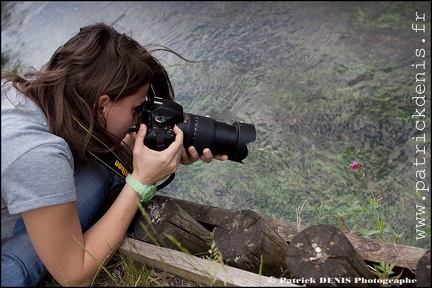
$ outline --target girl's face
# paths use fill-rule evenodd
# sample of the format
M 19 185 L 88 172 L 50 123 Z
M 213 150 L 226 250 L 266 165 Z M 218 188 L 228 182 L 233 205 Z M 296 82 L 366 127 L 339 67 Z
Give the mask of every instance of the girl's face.
M 99 106 L 105 119 L 108 131 L 116 136 L 122 140 L 129 132 L 129 128 L 134 125 L 138 124 L 138 115 L 140 107 L 144 102 L 147 98 L 148 88 L 149 90 L 149 84 L 146 84 L 139 89 L 136 93 L 115 102 L 111 101 L 108 95 L 104 95 L 100 96 L 99 101 Z

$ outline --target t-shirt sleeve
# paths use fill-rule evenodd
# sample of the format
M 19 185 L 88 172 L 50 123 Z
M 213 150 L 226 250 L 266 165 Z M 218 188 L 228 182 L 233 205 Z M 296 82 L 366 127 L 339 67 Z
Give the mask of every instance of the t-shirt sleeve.
M 65 203 L 77 200 L 76 199 L 75 182 L 74 178 L 73 159 L 67 146 L 57 142 L 39 145 L 28 151 L 13 161 L 4 172 L 2 182 L 2 195 L 7 204 L 8 209 L 10 214 L 15 214 L 42 207 Z

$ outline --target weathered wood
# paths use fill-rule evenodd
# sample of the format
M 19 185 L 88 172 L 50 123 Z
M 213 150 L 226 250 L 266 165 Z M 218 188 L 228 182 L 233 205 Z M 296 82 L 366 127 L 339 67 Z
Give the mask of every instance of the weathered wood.
M 369 265 L 378 264 L 381 260 L 390 264 L 395 264 L 394 270 L 398 274 L 401 270 L 403 273 L 402 278 L 414 279 L 418 261 L 424 254 L 427 250 L 426 249 L 392 243 L 349 234 L 345 234 L 355 248 L 362 257 Z M 170 199 L 174 201 L 185 211 L 201 225 L 211 231 L 221 223 L 226 218 L 235 212 L 231 210 L 223 208 L 206 205 L 159 195 L 163 199 Z M 308 227 L 302 225 L 298 227 L 296 223 L 280 220 L 264 217 L 261 217 L 288 243 L 300 232 Z M 295 284 L 300 282 L 291 282 Z
M 382 260 L 390 264 L 395 264 L 395 267 L 403 268 L 404 270 L 415 271 L 417 266 L 418 260 L 423 256 L 427 249 L 393 243 L 375 239 L 348 234 L 344 234 L 351 242 L 355 248 L 362 256 L 363 260 L 371 262 L 378 263 Z M 214 227 L 218 226 L 220 222 L 234 212 L 228 209 L 211 206 L 179 199 L 174 199 L 176 203 L 191 215 L 195 219 L 204 226 L 210 226 Z M 296 223 L 287 221 L 269 218 L 263 216 L 263 219 L 281 236 L 288 242 L 292 240 L 296 234 L 308 227 L 303 225 L 298 227 Z
M 268 276 L 284 277 L 287 270 L 285 256 L 287 252 L 288 246 L 287 242 L 279 235 L 255 212 L 251 210 L 242 210 L 231 214 L 230 217 L 224 218 L 215 229 L 214 236 L 215 245 L 221 253 L 226 264 L 252 272 Z
M 234 211 L 220 207 L 216 207 L 214 206 L 201 204 L 180 199 L 173 199 L 176 203 L 186 211 L 195 219 L 199 222 L 204 225 L 206 224 L 215 227 L 219 226 L 220 222 L 224 220 L 224 218 L 230 217 Z M 160 197 L 166 197 L 165 195 Z
M 330 225 L 314 225 L 303 230 L 294 237 L 289 246 L 286 259 L 288 268 L 294 278 L 300 278 L 315 279 L 316 283 L 312 283 L 308 286 L 327 286 L 336 287 L 340 286 L 345 287 L 349 284 L 349 286 L 358 287 L 365 286 L 365 283 L 356 283 L 356 279 L 374 279 L 375 277 L 362 258 L 342 231 L 337 228 Z M 368 286 L 380 286 L 372 284 Z
M 196 283 L 200 283 L 206 286 L 223 286 L 228 287 L 232 286 L 239 287 L 302 287 L 281 279 L 276 279 L 224 265 L 216 261 L 201 258 L 168 248 L 160 247 L 135 239 L 127 237 L 119 247 L 119 251 L 124 255 L 138 262 L 145 264 L 146 266 L 166 272 Z
M 212 241 L 211 232 L 204 227 L 176 203 L 171 198 L 155 196 L 154 198 L 143 206 L 144 209 L 147 214 L 147 217 L 139 211 L 134 220 L 134 236 L 140 240 L 150 243 L 156 244 L 161 246 L 178 250 L 183 250 L 172 240 L 166 237 L 170 234 L 176 242 L 180 243 L 182 248 L 187 249 L 190 254 L 195 255 L 202 255 L 206 254 L 210 247 Z
M 417 266 L 416 273 L 417 287 L 431 287 L 431 252 L 429 249 L 420 259 Z
M 408 271 L 415 271 L 417 262 L 421 256 L 425 253 L 426 249 L 412 246 L 403 245 L 365 237 L 348 234 L 344 234 L 351 242 L 356 249 L 362 256 L 365 261 L 374 262 L 379 264 L 381 260 L 389 264 L 395 264 L 395 267 Z

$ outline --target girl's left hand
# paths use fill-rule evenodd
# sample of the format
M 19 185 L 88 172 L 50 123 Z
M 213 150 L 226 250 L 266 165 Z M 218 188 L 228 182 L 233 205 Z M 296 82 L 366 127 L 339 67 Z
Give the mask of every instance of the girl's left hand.
M 182 151 L 180 163 L 184 165 L 189 165 L 195 162 L 200 159 L 204 162 L 206 163 L 210 163 L 213 159 L 218 159 L 216 160 L 224 161 L 228 159 L 228 155 L 213 155 L 209 148 L 205 148 L 203 151 L 203 155 L 202 153 L 201 157 L 193 145 L 188 148 L 188 154 L 185 149 L 184 147 Z

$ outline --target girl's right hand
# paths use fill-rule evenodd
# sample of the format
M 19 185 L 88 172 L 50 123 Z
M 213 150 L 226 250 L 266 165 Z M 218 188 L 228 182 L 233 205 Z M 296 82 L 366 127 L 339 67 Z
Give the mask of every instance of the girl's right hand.
M 169 145 L 165 150 L 161 151 L 152 150 L 144 145 L 144 139 L 146 134 L 147 128 L 145 124 L 140 124 L 133 150 L 133 166 L 134 168 L 132 173 L 134 178 L 143 184 L 153 184 L 164 179 L 171 174 L 176 172 L 181 158 L 183 146 L 183 131 L 179 128 L 176 125 L 173 130 L 176 135 L 174 142 Z

